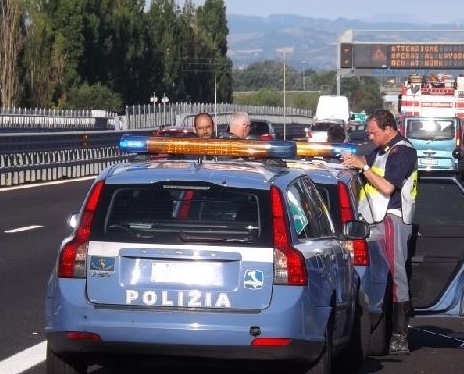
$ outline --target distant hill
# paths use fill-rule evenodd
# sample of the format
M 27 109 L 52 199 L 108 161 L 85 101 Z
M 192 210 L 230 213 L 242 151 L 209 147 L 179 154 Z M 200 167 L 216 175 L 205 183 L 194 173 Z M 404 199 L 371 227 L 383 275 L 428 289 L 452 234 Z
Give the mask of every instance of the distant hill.
M 267 60 L 283 60 L 283 55 L 275 50 L 282 48 L 293 48 L 293 52 L 287 55 L 287 62 L 297 69 L 332 70 L 337 68 L 337 49 L 339 37 L 347 30 L 383 30 L 379 32 L 356 31 L 359 41 L 376 42 L 443 42 L 448 41 L 461 43 L 464 39 L 464 20 L 456 21 L 452 24 L 425 24 L 412 16 L 388 14 L 376 16 L 368 20 L 359 20 L 340 18 L 334 20 L 322 19 L 285 14 L 279 14 L 263 17 L 227 14 L 229 31 L 228 44 L 228 55 L 232 60 L 235 68 L 245 67 L 252 63 Z M 450 30 L 446 33 L 437 32 L 438 30 Z

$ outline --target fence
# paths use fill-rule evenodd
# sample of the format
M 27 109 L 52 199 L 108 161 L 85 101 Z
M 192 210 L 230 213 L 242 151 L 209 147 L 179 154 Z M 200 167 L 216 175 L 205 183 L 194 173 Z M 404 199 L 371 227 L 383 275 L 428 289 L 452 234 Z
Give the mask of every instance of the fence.
M 280 137 L 289 139 L 300 136 L 304 131 L 302 127 L 311 124 L 311 112 L 289 108 L 237 106 L 229 104 L 174 104 L 147 105 L 127 107 L 125 116 L 118 116 L 114 113 L 98 111 L 72 111 L 30 110 L 18 108 L 0 108 L 0 187 L 95 175 L 113 163 L 127 160 L 127 156 L 120 153 L 118 146 L 118 141 L 123 132 L 148 134 L 152 131 L 168 125 L 188 127 L 193 126 L 193 118 L 196 113 L 202 111 L 211 113 L 219 127 L 228 123 L 231 113 L 235 111 L 247 111 L 252 118 L 269 120 L 273 123 L 276 131 Z

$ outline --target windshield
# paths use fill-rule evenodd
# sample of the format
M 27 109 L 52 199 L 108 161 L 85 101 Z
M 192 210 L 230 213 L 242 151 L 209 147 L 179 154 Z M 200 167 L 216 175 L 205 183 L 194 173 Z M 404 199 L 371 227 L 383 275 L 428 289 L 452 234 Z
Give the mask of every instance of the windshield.
M 447 140 L 454 139 L 455 137 L 457 123 L 457 119 L 453 118 L 447 119 L 430 119 L 425 118 L 421 119 L 406 119 L 406 138 L 425 140 Z
M 154 241 L 168 244 L 193 243 L 211 243 L 215 242 L 253 244 L 268 244 L 270 235 L 263 235 L 267 230 L 261 225 L 260 214 L 269 214 L 267 195 L 264 191 L 259 191 L 231 188 L 223 188 L 209 184 L 172 184 L 161 183 L 150 186 L 144 185 L 123 185 L 115 186 L 107 185 L 99 205 L 95 226 L 92 230 L 93 240 L 141 242 Z

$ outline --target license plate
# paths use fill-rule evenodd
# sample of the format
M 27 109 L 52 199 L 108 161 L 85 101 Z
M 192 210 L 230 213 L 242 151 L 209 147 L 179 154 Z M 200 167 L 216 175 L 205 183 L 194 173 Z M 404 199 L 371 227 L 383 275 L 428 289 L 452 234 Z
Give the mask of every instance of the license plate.
M 429 166 L 432 165 L 436 165 L 438 164 L 438 160 L 434 159 L 426 158 L 421 158 L 418 160 L 420 165 L 425 165 Z
M 157 283 L 178 283 L 192 285 L 200 285 L 221 286 L 223 282 L 221 272 L 220 265 L 216 263 L 182 262 L 154 262 L 152 264 L 151 281 Z

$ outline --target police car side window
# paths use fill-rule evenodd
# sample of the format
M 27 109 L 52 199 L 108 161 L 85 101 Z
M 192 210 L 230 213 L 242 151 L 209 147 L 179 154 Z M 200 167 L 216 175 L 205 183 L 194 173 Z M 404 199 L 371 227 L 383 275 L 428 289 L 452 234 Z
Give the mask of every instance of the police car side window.
M 312 239 L 334 235 L 331 229 L 331 225 L 327 215 L 327 210 L 315 188 L 313 185 L 307 185 L 308 181 L 304 181 L 301 179 L 291 185 L 287 192 L 292 220 L 293 225 L 295 230 L 298 234 L 298 239 Z
M 335 236 L 335 230 L 334 225 L 331 219 L 329 211 L 320 193 L 315 184 L 305 178 L 302 182 L 304 186 L 305 193 L 308 195 L 308 199 L 310 208 L 314 211 L 314 216 L 316 217 L 316 221 L 318 228 L 321 237 L 326 237 Z

